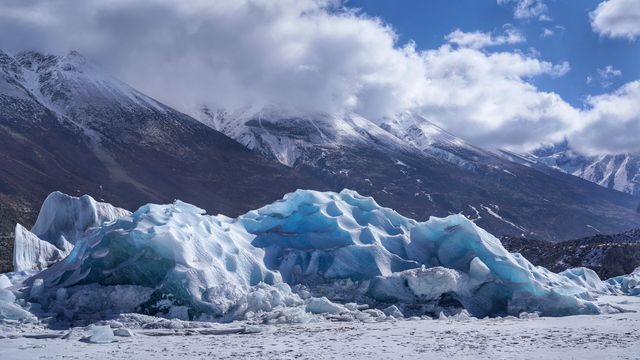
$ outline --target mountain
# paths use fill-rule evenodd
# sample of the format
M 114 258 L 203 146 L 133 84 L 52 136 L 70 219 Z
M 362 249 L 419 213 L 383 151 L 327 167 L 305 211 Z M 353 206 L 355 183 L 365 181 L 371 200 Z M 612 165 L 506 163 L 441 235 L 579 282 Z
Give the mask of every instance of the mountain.
M 635 195 L 640 195 L 640 153 L 625 153 L 621 154 L 588 156 L 572 149 L 567 140 L 559 143 L 545 146 L 521 156 L 522 159 L 531 163 L 547 166 L 560 171 L 577 176 L 607 188 Z
M 154 100 L 112 77 L 73 51 L 65 56 L 47 55 L 35 52 L 23 52 L 13 56 L 0 52 L 0 200 L 2 257 L 6 262 L 16 222 L 29 227 L 35 219 L 35 210 L 49 193 L 58 190 L 73 194 L 88 193 L 97 199 L 130 209 L 144 202 L 170 202 L 177 198 L 192 202 L 214 213 L 239 214 L 266 202 L 272 201 L 297 188 L 323 188 L 323 184 L 288 167 L 270 161 L 188 116 Z
M 443 216 L 453 213 L 462 213 L 493 233 L 532 237 L 556 241 L 591 235 L 598 231 L 619 232 L 638 226 L 640 214 L 636 211 L 640 198 L 609 190 L 570 175 L 528 167 L 472 145 L 440 128 L 417 114 L 409 112 L 373 121 L 353 113 L 330 114 L 324 113 L 313 114 L 274 106 L 250 108 L 232 112 L 216 111 L 203 107 L 198 118 L 204 123 L 271 159 L 316 177 L 335 188 L 349 188 L 376 198 L 382 205 L 394 208 L 406 216 L 426 220 L 430 215 Z
M 508 251 L 520 253 L 535 265 L 545 267 L 557 273 L 573 267 L 587 267 L 593 270 L 603 279 L 630 273 L 640 265 L 640 228 L 622 233 L 610 235 L 599 235 L 557 243 L 532 239 L 513 237 L 502 237 L 501 242 Z
M 156 101 L 114 78 L 73 51 L 62 57 L 25 51 L 14 56 L 0 54 L 0 196 L 2 217 L 0 239 L 8 250 L 17 221 L 26 227 L 34 223 L 36 206 L 52 191 L 58 190 L 73 194 L 87 193 L 97 199 L 127 209 L 148 202 L 166 203 L 178 198 L 201 207 L 210 212 L 234 216 L 273 200 L 294 189 L 339 190 L 349 188 L 374 197 L 384 206 L 395 208 L 405 216 L 425 220 L 429 217 L 461 213 L 496 235 L 513 235 L 558 241 L 591 235 L 598 231 L 613 233 L 636 227 L 640 219 L 637 197 L 606 189 L 570 175 L 523 166 L 467 143 L 414 113 L 408 112 L 381 119 L 371 120 L 354 113 L 329 114 L 288 110 L 275 106 L 231 112 L 203 110 L 197 120 Z

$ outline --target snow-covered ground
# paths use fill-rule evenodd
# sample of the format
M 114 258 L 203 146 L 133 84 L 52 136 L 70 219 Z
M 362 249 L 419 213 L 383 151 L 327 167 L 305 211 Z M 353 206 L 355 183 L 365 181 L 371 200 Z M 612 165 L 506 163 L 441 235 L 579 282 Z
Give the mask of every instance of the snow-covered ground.
M 81 341 L 91 332 L 82 328 L 72 329 L 69 338 L 41 339 L 27 337 L 32 335 L 67 334 L 70 330 L 40 330 L 23 325 L 19 330 L 14 328 L 6 329 L 0 335 L 0 358 L 4 360 L 17 359 L 58 359 L 67 358 L 90 359 L 160 359 L 165 358 L 198 359 L 202 358 L 219 359 L 358 359 L 387 358 L 391 359 L 435 358 L 476 359 L 481 358 L 502 359 L 636 359 L 640 357 L 640 312 L 628 312 L 611 315 L 588 315 L 547 318 L 519 319 L 513 317 L 475 320 L 408 320 L 365 323 L 359 322 L 333 322 L 325 321 L 301 325 L 260 325 L 258 333 L 236 333 L 217 335 L 196 334 L 197 329 L 156 330 L 134 329 L 134 337 L 119 337 L 117 342 L 106 344 L 93 344 Z M 628 310 L 640 310 L 640 298 L 625 296 L 603 296 L 598 301 L 616 305 Z M 213 324 L 216 329 L 228 329 L 230 333 L 242 329 L 243 323 Z

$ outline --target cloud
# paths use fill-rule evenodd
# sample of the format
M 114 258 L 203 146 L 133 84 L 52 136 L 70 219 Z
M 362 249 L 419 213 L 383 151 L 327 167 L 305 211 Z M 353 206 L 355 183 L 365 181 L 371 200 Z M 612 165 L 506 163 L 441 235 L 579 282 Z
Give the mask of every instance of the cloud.
M 522 43 L 526 41 L 525 37 L 518 31 L 509 26 L 506 26 L 504 32 L 496 35 L 486 32 L 475 31 L 473 32 L 464 32 L 458 29 L 445 36 L 445 40 L 451 44 L 455 44 L 461 47 L 467 47 L 477 49 L 488 47 L 501 45 Z
M 614 69 L 611 65 L 607 65 L 604 69 L 597 69 L 598 75 L 601 81 L 600 83 L 603 88 L 607 88 L 613 84 L 612 78 L 618 77 L 622 76 L 622 72 L 620 70 Z
M 449 130 L 481 146 L 523 149 L 581 131 L 589 138 L 588 123 L 599 123 L 600 117 L 570 106 L 556 92 L 539 90 L 534 83 L 538 77 L 559 77 L 571 70 L 568 62 L 552 63 L 539 59 L 539 54 L 514 51 L 489 52 L 490 45 L 521 43 L 525 39 L 509 26 L 497 34 L 455 31 L 447 36 L 447 44 L 420 52 L 412 42 L 401 44 L 394 29 L 379 19 L 345 8 L 345 3 L 337 0 L 196 0 L 179 2 L 167 0 L 73 0 L 53 2 L 42 0 L 5 0 L 0 3 L 0 48 L 15 52 L 27 48 L 55 53 L 76 49 L 140 90 L 187 113 L 195 113 L 201 105 L 232 110 L 238 107 L 274 103 L 311 111 L 354 111 L 374 119 L 408 109 L 418 111 Z M 589 98 L 592 114 L 603 113 L 604 98 Z M 630 96 L 631 91 L 621 91 L 610 95 L 611 99 Z M 615 123 L 629 124 L 625 117 L 619 117 L 607 126 L 615 129 Z M 525 2 L 538 9 L 534 2 Z
M 519 19 L 537 19 L 540 21 L 550 21 L 551 19 L 548 14 L 548 8 L 545 3 L 541 0 L 497 0 L 498 5 L 509 5 L 513 6 L 514 12 L 514 18 Z
M 542 33 L 541 36 L 543 38 L 545 38 L 553 36 L 555 33 L 554 31 L 548 28 L 544 28 Z
M 594 85 L 594 81 L 598 80 L 597 84 L 599 84 L 603 88 L 607 88 L 614 84 L 613 83 L 614 79 L 622 76 L 622 71 L 615 69 L 612 65 L 608 65 L 603 68 L 599 68 L 596 70 L 597 74 L 596 76 L 589 75 L 586 79 L 586 85 Z
M 640 0 L 608 0 L 600 3 L 594 11 L 590 13 L 591 23 L 592 30 L 600 35 L 611 38 L 625 38 L 632 41 L 640 36 Z
M 427 92 L 420 107 L 422 112 L 454 133 L 479 144 L 496 147 L 503 146 L 516 150 L 520 150 L 537 145 L 541 139 L 560 140 L 578 119 L 578 111 L 566 103 L 556 93 L 540 91 L 527 80 L 544 75 L 556 77 L 564 75 L 571 67 L 566 63 L 556 65 L 517 53 L 504 52 L 488 54 L 479 50 L 468 48 L 455 49 L 447 45 L 425 52 L 425 63 L 428 70 L 428 81 Z
M 584 118 L 583 126 L 570 134 L 569 139 L 573 146 L 584 152 L 591 153 L 611 153 L 640 152 L 640 143 L 639 139 L 640 133 L 640 81 L 633 81 L 624 85 L 613 93 L 589 97 L 587 101 L 589 107 L 580 114 Z

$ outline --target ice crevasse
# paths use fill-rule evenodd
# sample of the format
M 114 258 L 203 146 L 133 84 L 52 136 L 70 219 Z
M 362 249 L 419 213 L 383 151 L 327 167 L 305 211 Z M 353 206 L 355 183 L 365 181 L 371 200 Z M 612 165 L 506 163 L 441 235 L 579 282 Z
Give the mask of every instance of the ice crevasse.
M 192 319 L 231 320 L 280 308 L 330 309 L 338 313 L 347 307 L 338 303 L 363 302 L 382 309 L 394 303 L 405 313 L 434 314 L 444 308 L 466 308 L 473 316 L 503 315 L 534 311 L 550 316 L 600 313 L 599 308 L 594 304 L 587 271 L 577 271 L 567 276 L 534 266 L 520 255 L 507 252 L 496 238 L 459 214 L 417 222 L 379 205 L 371 198 L 346 189 L 339 193 L 299 190 L 286 196 L 281 200 L 236 218 L 206 215 L 204 210 L 180 201 L 167 205 L 146 204 L 136 211 L 95 227 L 78 238 L 72 251 L 67 257 L 28 279 L 22 286 L 30 301 L 38 304 L 42 312 L 61 317 L 108 316 L 121 312 L 133 312 Z M 330 301 L 319 300 L 325 295 Z

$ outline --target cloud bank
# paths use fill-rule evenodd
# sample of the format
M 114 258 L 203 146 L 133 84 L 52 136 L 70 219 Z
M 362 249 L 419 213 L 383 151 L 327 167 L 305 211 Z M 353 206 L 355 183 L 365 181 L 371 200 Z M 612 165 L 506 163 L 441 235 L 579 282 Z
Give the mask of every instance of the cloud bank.
M 640 0 L 608 0 L 599 4 L 595 10 L 590 13 L 592 29 L 602 36 L 613 38 L 625 38 L 632 41 L 640 37 Z
M 448 35 L 440 47 L 420 52 L 412 42 L 401 44 L 393 28 L 379 19 L 348 9 L 340 0 L 197 0 L 180 2 L 165 0 L 70 0 L 53 2 L 42 0 L 4 0 L 0 5 L 0 48 L 15 52 L 26 48 L 55 53 L 76 49 L 140 90 L 187 113 L 194 113 L 203 103 L 215 108 L 232 109 L 243 106 L 276 103 L 313 111 L 353 111 L 375 118 L 410 109 L 418 111 L 454 133 L 481 146 L 522 150 L 540 143 L 581 136 L 589 141 L 575 141 L 586 150 L 604 150 L 611 136 L 621 136 L 614 149 L 640 150 L 640 142 L 627 141 L 629 130 L 640 121 L 627 113 L 617 113 L 615 117 L 606 110 L 619 99 L 617 106 L 633 106 L 639 95 L 631 83 L 606 97 L 591 97 L 583 109 L 573 108 L 556 93 L 537 89 L 534 80 L 540 77 L 559 77 L 571 70 L 568 63 L 552 63 L 515 51 L 488 52 L 487 47 L 525 42 L 521 34 L 509 27 L 497 34 L 455 31 Z M 541 1 L 521 1 L 516 3 L 516 16 L 541 18 L 548 11 Z M 594 129 L 606 125 L 608 134 L 599 137 Z

